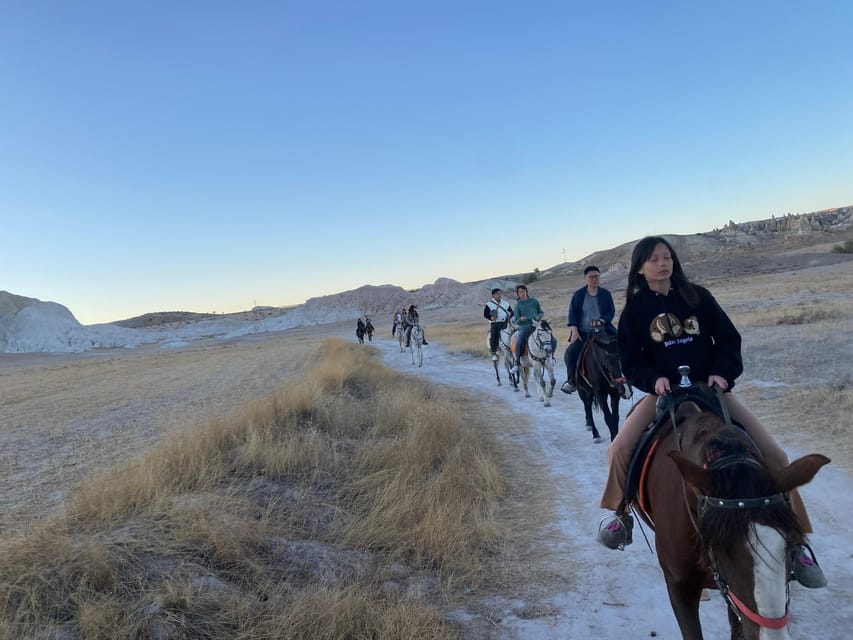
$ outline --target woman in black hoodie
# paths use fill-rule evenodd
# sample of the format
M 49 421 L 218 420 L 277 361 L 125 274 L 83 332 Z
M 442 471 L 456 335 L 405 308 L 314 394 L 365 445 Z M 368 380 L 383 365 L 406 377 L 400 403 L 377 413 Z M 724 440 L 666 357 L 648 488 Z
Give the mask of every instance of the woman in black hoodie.
M 643 431 L 656 417 L 656 396 L 663 396 L 680 381 L 679 365 L 689 365 L 691 378 L 726 391 L 726 403 L 732 419 L 743 426 L 761 450 L 769 466 L 780 469 L 788 464 L 787 456 L 763 424 L 730 393 L 743 369 L 740 334 L 709 291 L 689 282 L 671 245 L 663 237 L 646 237 L 634 247 L 626 292 L 626 303 L 618 324 L 618 336 L 622 369 L 631 384 L 647 394 L 633 409 L 609 449 L 609 474 L 600 507 L 615 510 L 615 517 L 599 533 L 599 542 L 611 548 L 630 543 L 633 522 L 630 515 L 619 512 L 624 497 L 627 468 L 634 449 Z M 800 547 L 794 557 L 794 576 L 807 587 L 821 587 L 827 584 L 822 572 L 809 553 Z M 791 491 L 792 507 L 806 533 L 813 531 L 804 504 L 796 491 Z

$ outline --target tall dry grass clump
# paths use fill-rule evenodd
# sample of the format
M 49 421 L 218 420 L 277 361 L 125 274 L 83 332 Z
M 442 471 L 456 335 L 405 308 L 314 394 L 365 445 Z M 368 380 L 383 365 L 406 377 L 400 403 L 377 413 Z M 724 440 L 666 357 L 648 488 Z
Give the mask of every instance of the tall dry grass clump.
M 476 417 L 465 402 L 381 367 L 372 350 L 330 339 L 301 375 L 276 394 L 191 433 L 174 436 L 128 466 L 94 478 L 73 494 L 64 512 L 18 536 L 0 539 L 0 640 L 28 638 L 330 638 L 457 638 L 460 628 L 447 622 L 439 605 L 463 583 L 468 590 L 487 586 L 522 542 L 513 527 L 539 498 L 507 491 L 506 463 L 487 420 Z

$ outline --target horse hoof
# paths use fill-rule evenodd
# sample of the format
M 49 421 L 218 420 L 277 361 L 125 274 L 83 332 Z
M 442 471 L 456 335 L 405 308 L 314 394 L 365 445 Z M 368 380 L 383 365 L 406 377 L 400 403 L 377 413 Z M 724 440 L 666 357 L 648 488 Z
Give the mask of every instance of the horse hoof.
M 521 390 L 519 389 L 517 387 L 513 389 L 515 393 L 516 392 L 518 392 Z
M 500 380 L 497 381 L 497 386 L 502 386 L 502 384 Z
M 599 436 L 600 437 L 594 437 L 593 440 L 594 443 L 599 443 L 603 442 L 603 438 Z
M 532 396 L 528 393 L 525 393 L 525 398 L 529 398 Z

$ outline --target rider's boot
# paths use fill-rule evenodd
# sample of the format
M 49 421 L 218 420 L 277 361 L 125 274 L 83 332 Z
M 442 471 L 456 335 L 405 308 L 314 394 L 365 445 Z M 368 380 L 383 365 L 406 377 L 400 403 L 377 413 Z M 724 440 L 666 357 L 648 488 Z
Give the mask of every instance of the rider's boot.
M 827 580 L 822 570 L 816 560 L 813 552 L 809 546 L 805 544 L 796 546 L 792 553 L 791 560 L 791 577 L 805 587 L 810 588 L 824 588 L 827 584 Z

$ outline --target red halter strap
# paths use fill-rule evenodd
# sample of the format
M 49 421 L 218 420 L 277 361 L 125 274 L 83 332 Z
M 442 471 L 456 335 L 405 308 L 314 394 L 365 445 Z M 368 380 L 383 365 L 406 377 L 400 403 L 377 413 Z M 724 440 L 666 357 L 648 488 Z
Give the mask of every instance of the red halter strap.
M 784 616 L 780 618 L 767 618 L 751 610 L 741 601 L 736 596 L 730 589 L 726 594 L 726 596 L 737 610 L 744 614 L 750 620 L 757 625 L 776 630 L 784 628 L 788 623 L 790 618 L 789 601 L 786 604 L 786 611 Z

